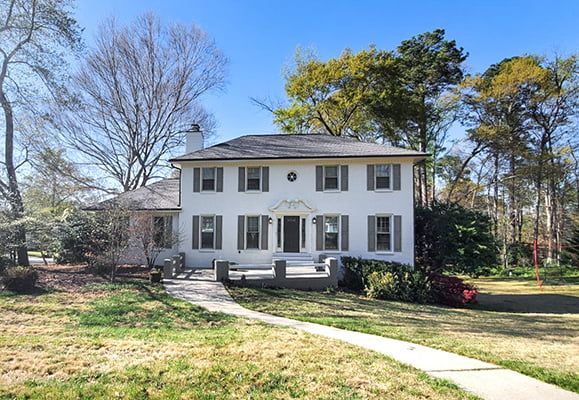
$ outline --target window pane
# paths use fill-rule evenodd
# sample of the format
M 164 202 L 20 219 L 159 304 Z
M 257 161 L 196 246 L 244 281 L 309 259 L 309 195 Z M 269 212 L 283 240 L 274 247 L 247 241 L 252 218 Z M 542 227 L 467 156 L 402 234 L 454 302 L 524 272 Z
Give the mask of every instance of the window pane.
M 390 217 L 384 216 L 380 216 L 376 218 L 377 226 L 377 232 L 385 233 L 389 233 L 390 231 Z
M 203 168 L 202 171 L 202 190 L 205 191 L 211 191 L 215 190 L 215 168 Z
M 281 218 L 278 218 L 277 221 L 277 247 L 280 248 L 281 248 L 282 230 L 282 222 Z
M 246 248 L 251 249 L 259 249 L 259 217 L 255 216 L 247 217 L 247 221 L 246 244 Z
M 302 218 L 301 221 L 301 247 L 304 248 L 306 247 L 306 222 L 305 218 Z
M 159 216 L 153 218 L 153 242 L 156 247 L 163 248 L 168 248 L 172 247 L 171 239 L 172 233 L 172 216 Z
M 390 241 L 391 235 L 389 234 L 378 233 L 377 236 L 377 240 L 376 247 L 378 251 L 390 251 Z
M 381 164 L 383 165 L 376 165 L 376 188 L 379 189 L 390 189 L 390 165 L 386 164 Z
M 201 216 L 201 248 L 210 249 L 214 248 L 214 216 Z
M 338 250 L 338 233 L 339 229 L 338 222 L 338 216 L 325 216 L 324 219 L 324 234 L 325 250 Z
M 247 190 L 260 190 L 260 182 L 261 172 L 259 167 L 249 167 L 251 168 L 247 168 Z
M 327 189 L 331 190 L 338 189 L 338 167 L 336 166 L 326 166 L 324 169 L 324 189 L 329 190 Z

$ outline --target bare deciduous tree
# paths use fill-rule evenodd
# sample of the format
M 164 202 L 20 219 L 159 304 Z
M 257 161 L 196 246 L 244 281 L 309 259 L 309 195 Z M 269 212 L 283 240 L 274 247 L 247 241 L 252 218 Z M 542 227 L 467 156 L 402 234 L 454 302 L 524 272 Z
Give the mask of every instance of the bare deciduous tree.
M 31 110 L 47 95 L 57 95 L 62 87 L 61 80 L 66 64 L 66 56 L 69 51 L 77 51 L 80 46 L 80 30 L 71 15 L 70 0 L 0 0 L 0 105 L 3 111 L 4 135 L 5 142 L 3 167 L 0 173 L 0 197 L 8 203 L 12 220 L 20 220 L 24 214 L 24 207 L 18 177 L 18 170 L 28 161 L 25 153 L 19 158 L 16 132 L 20 131 L 17 117 L 19 113 Z M 15 233 L 20 244 L 17 250 L 18 264 L 28 265 L 26 242 L 26 232 L 22 224 Z
M 147 13 L 128 26 L 121 27 L 114 20 L 110 20 L 100 27 L 95 46 L 81 66 L 73 81 L 73 87 L 77 97 L 67 105 L 67 111 L 62 119 L 56 121 L 68 145 L 78 152 L 84 163 L 98 168 L 125 191 L 131 190 L 144 185 L 159 175 L 164 160 L 184 142 L 185 131 L 193 123 L 201 124 L 206 132 L 212 127 L 213 119 L 199 103 L 200 97 L 206 93 L 223 87 L 227 60 L 211 38 L 195 25 L 187 26 L 176 24 L 163 26 L 157 17 Z

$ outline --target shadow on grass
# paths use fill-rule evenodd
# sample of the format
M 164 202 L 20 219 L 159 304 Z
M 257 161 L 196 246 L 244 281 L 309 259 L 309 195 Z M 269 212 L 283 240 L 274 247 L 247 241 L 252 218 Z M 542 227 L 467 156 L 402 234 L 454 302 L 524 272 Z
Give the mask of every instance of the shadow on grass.
M 479 304 L 474 308 L 490 311 L 525 313 L 564 314 L 579 314 L 579 297 L 559 294 L 549 294 L 545 293 L 537 294 L 490 294 L 480 293 L 477 297 Z

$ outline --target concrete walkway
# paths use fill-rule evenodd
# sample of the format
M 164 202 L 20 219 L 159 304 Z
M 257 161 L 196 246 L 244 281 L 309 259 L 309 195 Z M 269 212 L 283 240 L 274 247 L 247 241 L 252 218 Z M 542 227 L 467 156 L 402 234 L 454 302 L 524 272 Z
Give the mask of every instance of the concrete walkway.
M 341 341 L 381 353 L 403 363 L 424 371 L 431 376 L 450 380 L 465 390 L 487 400 L 568 400 L 579 400 L 579 395 L 498 366 L 451 353 L 411 343 L 388 338 L 289 319 L 246 309 L 234 301 L 221 283 L 211 281 L 206 274 L 190 277 L 186 280 L 165 280 L 166 291 L 171 295 L 212 311 L 260 321 L 274 325 L 294 328 L 310 333 Z

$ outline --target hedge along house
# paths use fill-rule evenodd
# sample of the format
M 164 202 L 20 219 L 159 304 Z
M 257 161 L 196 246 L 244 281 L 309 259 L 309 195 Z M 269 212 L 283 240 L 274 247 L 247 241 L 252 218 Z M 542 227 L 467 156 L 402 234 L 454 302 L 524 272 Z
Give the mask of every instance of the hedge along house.
M 317 261 L 324 257 L 340 257 L 346 255 L 414 264 L 414 227 L 413 166 L 428 155 L 415 151 L 373 143 L 360 142 L 353 139 L 320 134 L 284 134 L 244 136 L 203 149 L 203 134 L 195 124 L 187 136 L 187 153 L 169 161 L 181 170 L 180 179 L 168 179 L 121 195 L 116 199 L 130 198 L 135 210 L 147 210 L 172 221 L 158 225 L 180 233 L 179 244 L 163 252 L 156 262 L 161 263 L 167 253 L 185 252 L 185 266 L 190 267 L 210 267 L 213 260 L 218 259 L 245 264 L 249 263 L 264 264 L 279 258 L 304 263 Z

